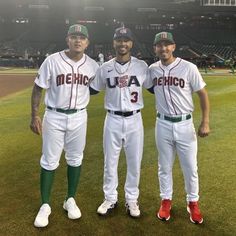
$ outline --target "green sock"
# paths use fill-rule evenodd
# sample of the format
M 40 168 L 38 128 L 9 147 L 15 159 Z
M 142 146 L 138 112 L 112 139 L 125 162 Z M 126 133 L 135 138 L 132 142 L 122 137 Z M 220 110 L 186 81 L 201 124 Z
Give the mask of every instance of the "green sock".
M 49 204 L 50 195 L 52 187 L 54 176 L 55 170 L 50 171 L 45 169 L 41 168 L 40 183 L 41 196 L 42 204 L 47 203 Z
M 69 164 L 67 170 L 68 186 L 68 191 L 66 200 L 67 199 L 71 197 L 75 198 L 74 197 L 76 193 L 77 188 L 79 181 L 80 174 L 81 170 L 81 166 L 75 167 L 69 166 Z

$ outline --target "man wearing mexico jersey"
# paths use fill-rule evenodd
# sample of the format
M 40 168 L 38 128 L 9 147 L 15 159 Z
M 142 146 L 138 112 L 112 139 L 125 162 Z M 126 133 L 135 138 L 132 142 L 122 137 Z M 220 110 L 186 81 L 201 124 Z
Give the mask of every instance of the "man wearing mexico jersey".
M 48 218 L 51 212 L 51 208 L 49 204 L 49 199 L 53 181 L 54 173 L 59 164 L 60 157 L 63 150 L 65 151 L 65 156 L 68 166 L 67 170 L 68 186 L 67 196 L 62 207 L 68 212 L 68 218 L 73 219 L 77 219 L 81 217 L 81 213 L 74 199 L 79 179 L 85 144 L 87 124 L 87 114 L 86 107 L 89 101 L 89 80 L 94 76 L 98 66 L 96 62 L 84 53 L 89 44 L 87 27 L 80 25 L 73 25 L 68 29 L 68 34 L 66 39 L 69 49 L 55 53 L 46 58 L 39 70 L 32 93 L 32 117 L 30 126 L 32 131 L 37 134 L 42 134 L 43 141 L 42 154 L 40 162 L 41 168 L 40 187 L 42 204 L 33 224 L 37 227 L 44 227 L 48 225 Z M 46 90 L 45 99 L 46 110 L 44 116 L 42 125 L 39 115 L 39 108 L 41 95 L 44 88 Z
M 139 191 L 139 184 L 140 172 L 143 148 L 143 125 L 141 113 L 140 111 L 143 107 L 142 86 L 146 87 L 145 83 L 148 73 L 148 65 L 143 61 L 131 56 L 131 49 L 133 45 L 133 36 L 129 28 L 121 27 L 116 30 L 113 39 L 113 46 L 116 52 L 116 57 L 105 63 L 99 68 L 94 79 L 91 84 L 92 89 L 98 91 L 105 90 L 105 107 L 107 113 L 104 125 L 103 143 L 104 155 L 104 177 L 103 188 L 105 199 L 103 203 L 98 207 L 97 212 L 100 215 L 105 215 L 111 211 L 117 204 L 118 198 L 117 185 L 118 187 L 118 177 L 117 170 L 120 152 L 123 146 L 126 155 L 127 171 L 125 186 L 125 190 L 126 208 L 131 217 L 140 217 L 140 211 L 138 203 Z
M 191 93 L 196 92 L 199 96 L 202 114 L 202 120 L 198 130 L 199 137 L 206 137 L 209 133 L 209 104 L 207 92 L 204 87 L 206 85 L 195 65 L 180 58 L 172 56 L 176 46 L 171 33 L 167 32 L 156 33 L 154 44 L 154 51 L 160 60 L 150 66 L 150 85 L 153 83 L 156 100 L 157 115 L 155 137 L 156 135 L 156 144 L 159 154 L 159 178 L 160 186 L 161 206 L 157 214 L 158 218 L 162 220 L 170 220 L 171 203 L 173 190 L 172 169 L 176 153 L 178 154 L 185 181 L 185 189 L 187 193 L 187 209 L 190 214 L 190 218 L 191 222 L 200 224 L 204 221 L 198 206 L 199 194 L 199 185 L 197 167 L 197 138 L 193 123 L 192 114 L 194 107 Z

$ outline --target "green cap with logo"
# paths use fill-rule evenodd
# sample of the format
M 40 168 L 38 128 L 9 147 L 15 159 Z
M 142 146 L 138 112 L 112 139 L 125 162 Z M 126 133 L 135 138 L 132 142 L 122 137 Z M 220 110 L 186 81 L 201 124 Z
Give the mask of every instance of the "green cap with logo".
M 170 43 L 171 44 L 175 44 L 175 41 L 174 41 L 172 33 L 168 32 L 162 32 L 158 33 L 155 35 L 154 44 L 155 45 L 161 42 L 165 41 Z
M 75 24 L 70 26 L 67 34 L 68 36 L 71 35 L 82 35 L 86 37 L 87 38 L 89 38 L 88 30 L 86 26 L 78 24 Z

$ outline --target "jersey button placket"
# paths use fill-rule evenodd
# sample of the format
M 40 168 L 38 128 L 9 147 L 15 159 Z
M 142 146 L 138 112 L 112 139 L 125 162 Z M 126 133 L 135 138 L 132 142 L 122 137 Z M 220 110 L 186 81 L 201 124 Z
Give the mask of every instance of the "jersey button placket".
M 75 80 L 74 75 L 72 72 L 72 83 L 73 83 L 72 87 L 73 85 L 72 89 L 73 87 L 72 92 L 72 98 L 73 98 L 71 102 L 71 109 L 77 108 L 76 107 L 76 101 L 77 95 L 76 97 L 77 89 L 77 85 L 74 80 Z M 75 72 L 77 69 L 75 65 L 74 68 L 73 72 Z
M 120 92 L 121 100 L 120 99 L 121 103 L 121 111 L 124 111 L 125 107 L 125 101 L 126 101 L 124 92 L 124 88 L 120 88 Z
M 174 114 L 174 112 L 171 104 L 171 100 L 170 96 L 168 82 L 167 85 L 164 86 L 164 92 L 167 100 L 168 106 L 170 113 L 170 114 Z M 165 76 L 168 80 L 169 75 L 170 77 L 169 70 L 168 68 L 164 68 L 164 72 L 163 76 L 165 79 Z

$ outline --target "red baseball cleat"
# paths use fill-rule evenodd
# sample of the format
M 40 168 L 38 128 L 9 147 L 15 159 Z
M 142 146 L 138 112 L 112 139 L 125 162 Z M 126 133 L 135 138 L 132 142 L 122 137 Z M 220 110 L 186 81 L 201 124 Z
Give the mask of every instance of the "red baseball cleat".
M 167 221 L 170 219 L 171 202 L 171 200 L 167 199 L 164 199 L 161 201 L 161 205 L 159 211 L 157 212 L 157 216 L 160 220 Z
M 190 221 L 195 224 L 202 224 L 203 220 L 203 218 L 200 211 L 198 204 L 198 202 L 189 202 L 187 206 L 187 211 L 189 212 L 190 216 Z

